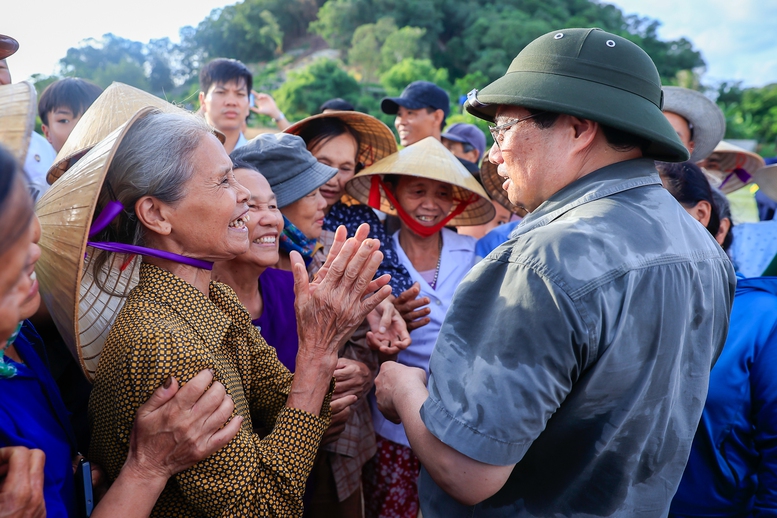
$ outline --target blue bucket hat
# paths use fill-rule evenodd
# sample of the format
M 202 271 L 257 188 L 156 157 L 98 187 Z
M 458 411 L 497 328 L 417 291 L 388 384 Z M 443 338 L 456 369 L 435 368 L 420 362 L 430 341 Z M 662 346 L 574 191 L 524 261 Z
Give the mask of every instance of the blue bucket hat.
M 337 174 L 338 170 L 320 163 L 307 149 L 304 140 L 297 136 L 284 133 L 276 134 L 262 134 L 251 140 L 245 145 L 233 151 L 229 157 L 234 161 L 243 161 L 255 167 L 267 180 L 276 196 L 278 208 L 282 208 L 302 198 L 320 187 Z

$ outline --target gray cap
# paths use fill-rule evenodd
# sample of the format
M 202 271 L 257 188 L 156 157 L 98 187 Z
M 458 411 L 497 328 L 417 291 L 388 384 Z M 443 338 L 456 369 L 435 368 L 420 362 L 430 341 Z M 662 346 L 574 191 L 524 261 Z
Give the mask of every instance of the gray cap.
M 284 133 L 262 134 L 251 140 L 245 145 L 233 151 L 230 156 L 233 161 L 243 161 L 255 167 L 268 181 L 276 196 L 278 207 L 283 208 L 307 195 L 324 184 L 337 174 L 338 170 L 320 163 L 316 159 L 307 149 L 304 140 L 297 136 Z
M 694 147 L 689 160 L 694 163 L 704 159 L 711 155 L 725 135 L 726 125 L 725 117 L 718 105 L 700 92 L 680 87 L 666 86 L 662 88 L 664 95 L 664 104 L 662 110 L 666 112 L 672 112 L 686 119 L 690 125 Z

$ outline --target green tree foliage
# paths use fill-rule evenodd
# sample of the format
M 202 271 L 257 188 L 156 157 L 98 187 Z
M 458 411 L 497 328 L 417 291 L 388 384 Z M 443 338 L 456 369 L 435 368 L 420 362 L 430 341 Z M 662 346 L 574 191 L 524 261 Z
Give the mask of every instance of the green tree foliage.
M 240 3 L 215 10 L 193 30 L 186 31 L 182 36 L 187 47 L 198 49 L 202 54 L 202 59 L 210 59 L 218 57 L 228 57 L 247 62 L 267 61 L 279 54 L 285 46 L 295 39 L 306 35 L 308 24 L 315 19 L 319 7 L 315 0 L 245 0 Z
M 777 83 L 758 88 L 749 88 L 743 89 L 740 82 L 729 83 L 724 81 L 718 88 L 718 103 L 725 115 L 727 124 L 726 138 L 758 139 L 768 149 L 767 153 L 774 153 L 774 147 L 777 142 Z
M 366 82 L 373 82 L 378 79 L 376 75 L 382 61 L 378 57 L 387 38 L 398 30 L 392 17 L 385 17 L 380 19 L 375 23 L 365 24 L 357 28 L 353 35 L 350 48 L 348 52 L 348 61 L 350 65 L 356 67 L 362 72 L 363 78 Z
M 423 59 L 407 58 L 393 66 L 385 73 L 381 77 L 381 84 L 385 89 L 387 96 L 398 96 L 405 87 L 410 83 L 414 81 L 423 80 L 432 82 L 444 89 L 450 90 L 450 85 L 448 79 L 448 71 L 443 68 L 435 68 L 429 59 Z
M 700 55 L 686 39 L 666 42 L 659 40 L 657 34 L 658 22 L 633 16 L 627 17 L 617 7 L 588 0 L 453 0 L 329 0 L 322 7 L 317 21 L 311 24 L 310 30 L 320 35 L 334 48 L 347 49 L 357 28 L 386 16 L 392 16 L 398 27 L 417 27 L 426 30 L 422 39 L 430 48 L 432 61 L 435 67 L 448 69 L 454 79 L 479 70 L 492 80 L 504 73 L 513 57 L 529 42 L 546 32 L 567 27 L 600 27 L 628 38 L 642 46 L 655 61 L 663 77 L 674 78 L 679 71 L 704 66 Z
M 386 39 L 380 51 L 381 61 L 381 71 L 386 71 L 395 65 L 408 58 L 417 58 L 419 59 L 428 58 L 428 52 L 425 45 L 422 41 L 427 29 L 415 27 L 403 27 L 391 33 Z
M 360 93 L 359 85 L 353 77 L 343 70 L 338 62 L 330 59 L 319 59 L 304 69 L 289 73 L 286 81 L 279 89 L 274 92 L 274 97 L 278 105 L 291 120 L 298 120 L 317 112 L 320 105 L 332 98 L 339 97 L 355 103 Z
M 69 49 L 65 57 L 60 60 L 60 67 L 63 75 L 87 78 L 104 88 L 115 81 L 122 82 L 142 89 L 149 90 L 151 85 L 146 73 L 147 54 L 142 43 L 121 38 L 111 34 L 106 34 L 99 40 L 93 39 L 85 40 L 81 46 Z

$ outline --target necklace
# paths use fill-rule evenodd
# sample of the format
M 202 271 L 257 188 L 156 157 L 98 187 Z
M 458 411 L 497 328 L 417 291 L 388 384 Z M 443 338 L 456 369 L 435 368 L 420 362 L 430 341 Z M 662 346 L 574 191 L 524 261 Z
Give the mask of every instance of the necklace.
M 432 289 L 436 289 L 436 286 L 438 278 L 441 263 L 442 253 L 442 234 L 440 234 L 439 247 L 438 255 L 438 259 L 433 280 L 431 284 Z

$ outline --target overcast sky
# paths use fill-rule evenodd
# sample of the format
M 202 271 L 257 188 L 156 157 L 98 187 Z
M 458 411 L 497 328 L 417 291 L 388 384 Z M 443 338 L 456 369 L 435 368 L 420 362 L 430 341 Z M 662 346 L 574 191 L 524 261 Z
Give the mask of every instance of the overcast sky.
M 10 0 L 1 8 L 0 33 L 14 36 L 22 47 L 8 62 L 15 81 L 26 79 L 34 73 L 54 74 L 59 59 L 65 56 L 67 49 L 90 37 L 98 38 L 109 32 L 125 38 L 145 42 L 153 38 L 168 37 L 177 42 L 179 28 L 188 25 L 196 25 L 215 8 L 234 3 L 217 0 L 135 0 L 128 2 L 96 0 Z M 762 86 L 777 81 L 777 0 L 615 0 L 608 2 L 619 6 L 628 14 L 634 13 L 660 20 L 663 25 L 659 33 L 663 39 L 688 38 L 702 54 L 708 66 L 702 82 L 709 85 L 724 80 L 738 80 L 749 86 Z

